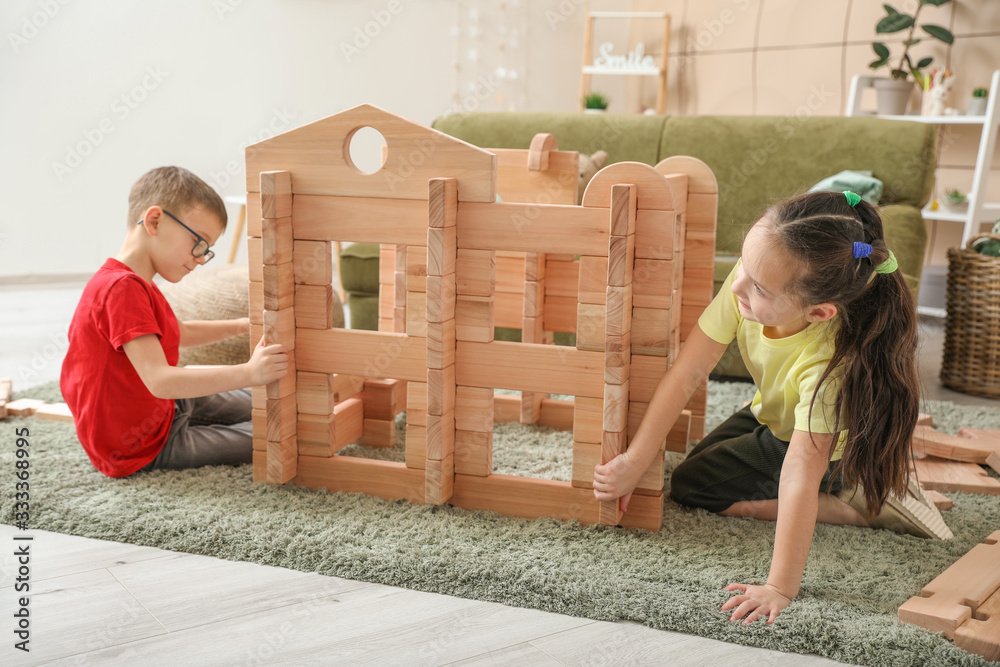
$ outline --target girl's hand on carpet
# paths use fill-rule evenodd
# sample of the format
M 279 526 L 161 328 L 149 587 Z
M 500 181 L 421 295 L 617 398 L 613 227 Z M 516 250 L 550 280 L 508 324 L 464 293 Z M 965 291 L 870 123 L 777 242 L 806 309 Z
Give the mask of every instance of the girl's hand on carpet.
M 620 508 L 622 512 L 626 511 L 632 493 L 642 475 L 643 470 L 637 470 L 628 452 L 619 455 L 606 464 L 596 465 L 593 481 L 594 496 L 600 501 L 610 501 L 620 498 Z
M 789 606 L 791 600 L 769 585 L 759 586 L 734 583 L 727 586 L 726 591 L 740 591 L 741 594 L 730 598 L 721 608 L 721 612 L 736 608 L 730 616 L 730 621 L 737 621 L 746 616 L 742 624 L 747 625 L 759 618 L 767 618 L 767 624 L 773 623 L 783 609 Z

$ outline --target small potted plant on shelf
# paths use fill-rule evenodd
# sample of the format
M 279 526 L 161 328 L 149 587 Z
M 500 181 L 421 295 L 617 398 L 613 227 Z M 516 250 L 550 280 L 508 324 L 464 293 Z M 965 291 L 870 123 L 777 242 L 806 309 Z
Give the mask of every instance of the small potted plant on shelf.
M 973 89 L 971 98 L 969 101 L 966 112 L 968 116 L 980 116 L 985 115 L 988 98 L 988 92 L 986 88 L 978 87 Z
M 606 111 L 608 104 L 608 100 L 605 95 L 597 92 L 592 92 L 584 97 L 584 105 L 586 113 L 602 113 Z
M 964 211 L 967 206 L 967 197 L 964 193 L 954 188 L 946 190 L 944 202 L 947 207 L 953 211 Z
M 914 87 L 914 81 L 923 90 L 926 86 L 925 78 L 920 71 L 931 64 L 933 57 L 925 57 L 914 63 L 909 54 L 910 47 L 922 42 L 921 38 L 913 35 L 919 26 L 925 35 L 950 45 L 954 40 L 953 34 L 944 27 L 934 24 L 917 25 L 921 10 L 927 5 L 942 6 L 952 0 L 919 0 L 916 10 L 912 16 L 898 11 L 889 4 L 883 4 L 887 14 L 876 24 L 876 34 L 890 34 L 908 30 L 902 53 L 897 62 L 890 62 L 890 52 L 888 46 L 881 42 L 872 42 L 873 49 L 878 58 L 868 66 L 875 70 L 885 66 L 889 68 L 891 78 L 873 82 L 878 94 L 878 113 L 884 115 L 901 115 L 905 113 L 907 104 Z M 912 73 L 913 81 L 908 78 Z

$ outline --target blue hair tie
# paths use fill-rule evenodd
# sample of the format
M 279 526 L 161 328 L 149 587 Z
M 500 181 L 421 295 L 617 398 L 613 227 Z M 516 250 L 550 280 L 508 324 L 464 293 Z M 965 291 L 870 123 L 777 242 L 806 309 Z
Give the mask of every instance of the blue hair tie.
M 853 247 L 853 256 L 855 259 L 866 258 L 871 254 L 873 249 L 871 245 L 863 242 L 854 242 Z

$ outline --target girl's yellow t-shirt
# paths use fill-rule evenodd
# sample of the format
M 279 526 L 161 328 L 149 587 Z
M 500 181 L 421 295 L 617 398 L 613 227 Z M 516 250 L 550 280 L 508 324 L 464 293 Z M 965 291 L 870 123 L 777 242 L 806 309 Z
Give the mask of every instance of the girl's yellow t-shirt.
M 812 323 L 803 330 L 786 338 L 774 339 L 764 336 L 762 324 L 744 319 L 739 310 L 737 298 L 730 288 L 735 279 L 740 259 L 718 293 L 699 319 L 698 324 L 704 333 L 717 342 L 727 344 L 736 339 L 743 359 L 758 389 L 751 405 L 751 410 L 759 422 L 767 426 L 778 439 L 789 441 L 794 430 L 818 433 L 832 433 L 835 425 L 835 403 L 840 384 L 834 373 L 827 378 L 810 412 L 810 407 L 820 379 L 825 371 L 834 352 L 834 339 L 839 316 L 825 322 Z M 838 445 L 831 460 L 840 459 L 845 432 L 841 430 Z

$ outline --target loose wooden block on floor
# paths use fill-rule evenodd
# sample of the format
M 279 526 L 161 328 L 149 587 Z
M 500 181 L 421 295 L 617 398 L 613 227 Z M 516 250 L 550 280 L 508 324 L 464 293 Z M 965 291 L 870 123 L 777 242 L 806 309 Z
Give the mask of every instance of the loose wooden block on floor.
M 985 470 L 977 464 L 945 460 L 928 455 L 925 459 L 911 461 L 911 469 L 915 471 L 921 487 L 947 493 L 959 491 L 992 495 L 1000 495 L 1000 480 L 989 477 Z
M 38 408 L 34 413 L 34 417 L 42 420 L 68 422 L 72 423 L 74 419 L 66 403 L 59 403 L 57 404 L 45 404 Z

